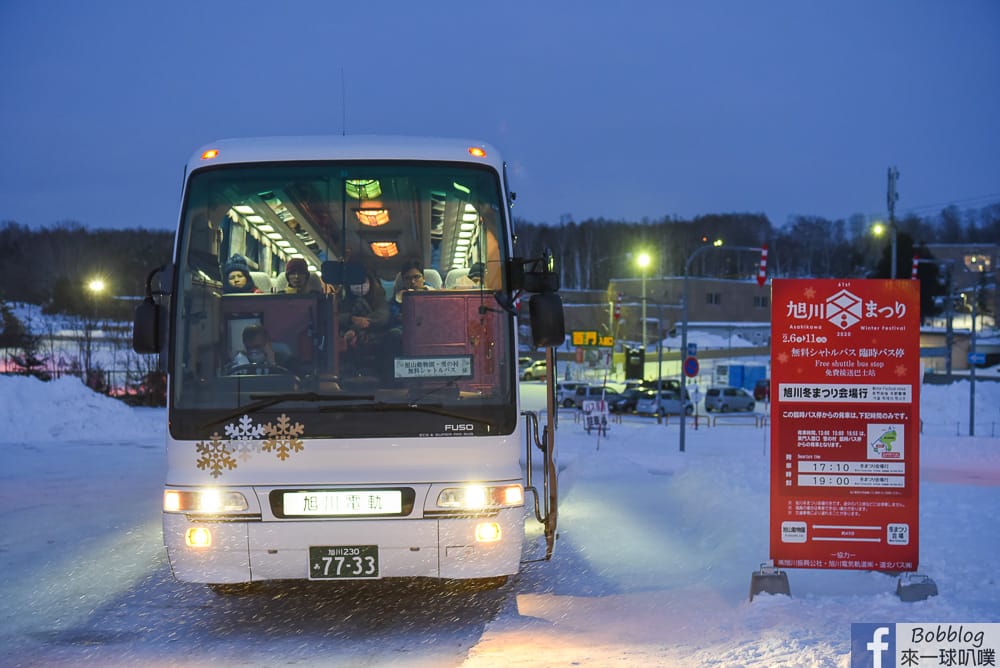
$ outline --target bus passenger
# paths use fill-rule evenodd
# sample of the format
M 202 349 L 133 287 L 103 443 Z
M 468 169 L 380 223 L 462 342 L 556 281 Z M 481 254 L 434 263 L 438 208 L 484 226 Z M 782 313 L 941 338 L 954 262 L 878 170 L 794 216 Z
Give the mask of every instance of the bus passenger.
M 423 265 L 419 260 L 411 259 L 404 262 L 401 268 L 399 277 L 394 286 L 394 297 L 389 304 L 390 312 L 389 325 L 390 331 L 402 327 L 402 309 L 403 293 L 409 291 L 428 291 L 434 289 L 426 284 Z
M 287 283 L 287 287 L 283 290 L 287 294 L 303 294 L 312 291 L 317 291 L 314 289 L 310 289 L 310 276 L 307 264 L 305 260 L 301 258 L 292 258 L 286 263 L 285 272 L 285 276 Z
M 367 270 L 366 275 L 361 283 L 350 285 L 340 291 L 339 328 L 348 350 L 344 365 L 348 374 L 367 375 L 375 368 L 379 351 L 389 320 L 389 308 L 381 282 L 371 270 Z
M 483 282 L 485 271 L 485 265 L 481 262 L 476 262 L 471 265 L 466 275 L 459 277 L 455 283 L 455 289 L 469 290 L 470 289 L 479 289 Z
M 242 255 L 234 254 L 226 263 L 223 268 L 223 292 L 226 294 L 249 293 L 261 293 L 262 291 L 257 288 L 250 273 L 250 269 L 247 261 Z

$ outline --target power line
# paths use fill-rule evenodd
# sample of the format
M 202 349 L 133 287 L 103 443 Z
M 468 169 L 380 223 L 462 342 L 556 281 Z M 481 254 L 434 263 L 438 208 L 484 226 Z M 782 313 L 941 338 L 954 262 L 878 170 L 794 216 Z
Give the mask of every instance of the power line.
M 955 206 L 961 208 L 968 208 L 972 205 L 982 209 L 991 204 L 1000 204 L 1000 192 L 987 195 L 983 195 L 934 203 L 902 207 L 905 213 L 919 216 L 929 214 L 936 214 L 945 208 L 951 206 Z M 876 219 L 885 217 L 885 212 L 880 211 L 878 212 L 870 212 L 863 215 L 870 219 Z M 958 205 L 966 205 L 961 207 Z
M 938 203 L 921 205 L 910 207 L 906 207 L 907 211 L 913 212 L 924 211 L 939 211 L 950 206 L 957 206 L 960 204 L 969 204 L 975 202 L 981 202 L 984 204 L 992 203 L 988 200 L 997 200 L 1000 204 L 1000 192 L 988 195 L 984 195 Z

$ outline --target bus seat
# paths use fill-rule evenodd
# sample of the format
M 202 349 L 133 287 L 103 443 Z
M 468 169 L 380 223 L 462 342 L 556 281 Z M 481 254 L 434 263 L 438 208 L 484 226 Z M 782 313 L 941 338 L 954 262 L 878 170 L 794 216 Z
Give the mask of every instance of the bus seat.
M 440 273 L 435 269 L 431 268 L 424 269 L 424 275 L 425 285 L 433 289 L 438 290 L 442 289 L 442 279 Z
M 467 277 L 469 269 L 467 268 L 456 268 L 449 271 L 446 276 L 444 285 L 444 289 L 459 289 L 462 287 L 458 285 L 460 279 Z
M 256 287 L 263 293 L 269 293 L 273 292 L 272 282 L 268 274 L 263 272 L 251 271 L 250 273 Z

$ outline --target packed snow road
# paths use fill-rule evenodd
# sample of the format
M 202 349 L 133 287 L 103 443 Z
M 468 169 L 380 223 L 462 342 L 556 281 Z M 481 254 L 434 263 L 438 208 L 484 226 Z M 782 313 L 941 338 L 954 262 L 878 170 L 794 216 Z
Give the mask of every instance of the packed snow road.
M 341 583 L 335 586 L 270 585 L 241 596 L 218 596 L 204 586 L 178 583 L 171 576 L 162 545 L 158 502 L 162 483 L 162 443 L 158 437 L 147 444 L 69 442 L 58 445 L 4 444 L 4 460 L 13 467 L 1 476 L 5 504 L 0 517 L 7 537 L 0 557 L 5 578 L 0 644 L 4 649 L 3 664 L 19 666 L 88 665 L 364 665 L 457 666 L 510 595 L 508 587 L 492 592 L 467 592 L 431 583 Z M 103 458 L 106 464 L 88 466 L 85 477 L 70 462 Z
M 603 439 L 586 433 L 572 412 L 563 412 L 557 439 L 560 474 L 560 536 L 553 561 L 527 564 L 519 576 L 495 592 L 460 592 L 427 583 L 370 582 L 322 586 L 272 585 L 242 597 L 219 597 L 204 587 L 174 582 L 166 563 L 160 528 L 165 410 L 133 409 L 90 392 L 72 380 L 50 383 L 0 378 L 0 666 L 464 666 L 562 666 L 840 666 L 848 663 L 851 624 L 858 621 L 996 622 L 1000 589 L 993 564 L 1000 546 L 996 486 L 1000 479 L 1000 441 L 995 437 L 924 436 L 921 445 L 921 571 L 935 579 L 941 595 L 910 604 L 894 596 L 895 579 L 877 572 L 794 570 L 790 577 L 793 597 L 763 595 L 747 601 L 750 574 L 768 554 L 769 430 L 742 425 L 688 431 L 687 452 L 678 454 L 676 423 L 629 416 Z M 959 413 L 954 389 L 925 387 L 923 416 L 933 425 Z M 1000 385 L 990 383 L 977 400 L 983 425 L 998 418 Z M 535 393 L 533 408 L 544 398 L 540 384 L 527 384 Z

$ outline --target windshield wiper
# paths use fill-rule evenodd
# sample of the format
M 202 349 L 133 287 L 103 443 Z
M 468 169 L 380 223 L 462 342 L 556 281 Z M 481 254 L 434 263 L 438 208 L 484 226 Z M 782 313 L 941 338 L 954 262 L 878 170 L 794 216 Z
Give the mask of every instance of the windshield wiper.
M 235 418 L 248 413 L 261 410 L 280 403 L 291 401 L 316 402 L 329 401 L 333 402 L 350 401 L 373 401 L 375 397 L 370 394 L 345 394 L 341 393 L 333 394 L 310 392 L 303 392 L 299 393 L 284 393 L 272 394 L 254 393 L 249 395 L 254 402 L 241 407 L 236 411 L 218 419 L 205 423 L 202 427 L 209 427 Z
M 456 419 L 469 421 L 477 423 L 491 429 L 492 427 L 492 422 L 481 418 L 471 417 L 467 414 L 457 412 L 446 409 L 440 404 L 393 403 L 379 402 L 363 408 L 378 411 L 407 411 L 427 413 Z

